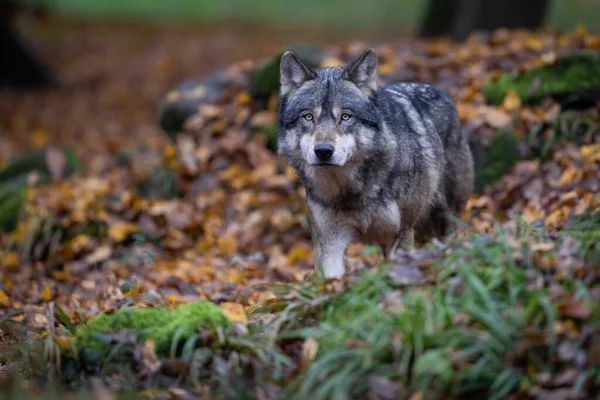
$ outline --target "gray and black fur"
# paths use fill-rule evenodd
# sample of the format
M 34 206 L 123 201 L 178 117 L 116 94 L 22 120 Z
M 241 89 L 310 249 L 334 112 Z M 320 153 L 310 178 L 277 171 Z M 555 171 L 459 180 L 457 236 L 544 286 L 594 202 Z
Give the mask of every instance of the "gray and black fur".
M 370 48 L 349 66 L 310 70 L 290 51 L 283 55 L 280 67 L 281 77 L 280 104 L 278 112 L 278 153 L 290 164 L 305 185 L 315 246 L 316 263 L 327 278 L 340 278 L 344 272 L 344 254 L 349 244 L 356 242 L 380 244 L 386 255 L 391 258 L 398 243 L 405 248 L 413 246 L 415 237 L 444 236 L 455 231 L 452 216 L 460 218 L 473 187 L 473 162 L 466 139 L 462 136 L 455 104 L 448 95 L 432 86 L 424 84 L 393 84 L 382 87 L 377 86 L 377 56 Z

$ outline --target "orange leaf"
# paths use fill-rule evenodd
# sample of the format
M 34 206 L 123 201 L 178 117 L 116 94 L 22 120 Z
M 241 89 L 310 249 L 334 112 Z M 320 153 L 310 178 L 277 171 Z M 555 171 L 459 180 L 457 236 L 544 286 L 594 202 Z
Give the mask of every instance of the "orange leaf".
M 124 241 L 129 235 L 138 231 L 138 227 L 135 224 L 126 222 L 120 222 L 110 226 L 108 234 L 109 234 L 109 237 L 115 241 L 120 242 Z
M 586 164 L 592 164 L 600 161 L 600 144 L 594 144 L 590 145 L 585 145 L 580 148 L 580 152 Z
M 7 269 L 12 270 L 17 270 L 19 265 L 19 259 L 16 253 L 14 252 L 10 252 L 12 253 L 8 253 L 3 259 L 2 262 Z
M 583 176 L 583 172 L 579 169 L 573 168 L 567 168 L 563 173 L 560 179 L 559 184 L 561 186 L 565 186 L 578 183 L 582 180 Z
M 41 296 L 41 300 L 45 302 L 47 302 L 51 300 L 52 299 L 52 295 L 51 291 L 49 287 L 45 282 L 44 284 L 44 288 Z
M 505 111 L 509 112 L 517 110 L 521 105 L 521 100 L 517 92 L 513 90 L 509 90 L 504 98 L 503 102 L 502 107 Z
M 5 308 L 9 307 L 10 303 L 10 300 L 6 293 L 2 290 L 0 288 L 0 307 L 4 307 Z
M 240 322 L 246 326 L 248 325 L 248 319 L 245 311 L 242 305 L 237 303 L 229 302 L 225 302 L 220 304 L 220 306 L 223 312 L 231 321 L 236 322 Z

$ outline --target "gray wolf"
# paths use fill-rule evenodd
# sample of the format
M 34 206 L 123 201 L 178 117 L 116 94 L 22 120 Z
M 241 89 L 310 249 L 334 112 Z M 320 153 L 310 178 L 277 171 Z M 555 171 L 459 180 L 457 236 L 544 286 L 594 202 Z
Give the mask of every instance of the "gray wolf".
M 444 236 L 456 231 L 455 218 L 459 218 L 473 189 L 474 177 L 472 156 L 466 139 L 462 134 L 455 103 L 447 94 L 431 85 L 418 83 L 390 84 L 382 87 L 377 84 L 377 57 L 374 49 L 367 49 L 359 58 L 344 67 L 310 69 L 290 50 L 283 55 L 280 64 L 280 97 L 278 113 L 278 154 L 289 163 L 305 187 L 315 253 L 315 264 L 326 278 L 341 278 L 346 270 L 344 261 L 346 248 L 353 242 L 380 245 L 386 258 L 391 260 L 398 245 L 408 249 L 414 245 L 415 237 Z

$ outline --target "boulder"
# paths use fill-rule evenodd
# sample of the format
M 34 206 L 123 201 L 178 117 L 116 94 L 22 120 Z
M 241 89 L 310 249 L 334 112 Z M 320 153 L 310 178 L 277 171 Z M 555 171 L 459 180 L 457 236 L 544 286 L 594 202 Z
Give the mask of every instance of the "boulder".
M 507 73 L 503 74 L 496 80 L 487 84 L 483 88 L 483 92 L 490 104 L 500 105 L 509 91 L 514 90 L 519 96 L 523 104 L 535 104 L 547 97 L 553 97 L 562 103 L 563 108 L 574 107 L 587 107 L 600 100 L 600 52 L 577 52 L 558 58 L 554 63 L 536 68 L 516 75 Z

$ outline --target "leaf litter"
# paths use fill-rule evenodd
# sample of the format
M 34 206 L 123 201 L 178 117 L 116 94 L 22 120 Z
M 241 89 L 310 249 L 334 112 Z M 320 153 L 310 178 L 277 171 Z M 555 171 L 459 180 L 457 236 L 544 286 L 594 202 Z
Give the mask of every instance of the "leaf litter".
M 86 175 L 63 178 L 64 155 L 54 150 L 46 153 L 53 184 L 28 188 L 28 201 L 15 232 L 2 235 L 0 305 L 5 313 L 2 321 L 35 328 L 25 339 L 51 337 L 63 351 L 70 346 L 68 336 L 55 333 L 60 325 L 47 310 L 49 304 L 56 304 L 67 320 L 80 325 L 102 312 L 111 313 L 124 306 L 171 307 L 204 299 L 217 303 L 235 324 L 231 339 L 223 339 L 223 333 L 199 330 L 195 340 L 206 345 L 227 342 L 239 351 L 220 349 L 213 353 L 194 352 L 187 361 L 158 359 L 151 340 L 140 344 L 132 336 L 113 336 L 108 342 L 134 345 L 140 381 L 158 375 L 174 398 L 194 397 L 169 377 L 182 368 L 203 382 L 193 393 L 206 394 L 217 384 L 232 398 L 240 388 L 228 387 L 238 367 L 269 370 L 240 349 L 253 349 L 255 358 L 269 357 L 276 341 L 287 380 L 298 374 L 307 378 L 305 390 L 320 369 L 319 354 L 329 348 L 322 334 L 302 334 L 302 328 L 318 327 L 327 307 L 335 307 L 340 296 L 362 290 L 360 274 L 382 264 L 380 253 L 362 245 L 351 245 L 348 256 L 356 268 L 344 281 L 315 284 L 311 273 L 313 256 L 304 190 L 290 169 L 268 147 L 267 130 L 275 125 L 276 95 L 263 110 L 258 110 L 244 83 L 261 60 L 243 60 L 226 68 L 234 86 L 219 103 L 202 105 L 173 144 L 155 132 L 142 144 L 120 144 L 119 120 L 86 114 L 78 117 L 79 127 L 100 133 L 117 130 L 119 134 L 106 136 L 102 151 L 85 160 Z M 510 367 L 519 371 L 491 384 L 518 392 L 530 397 L 565 395 L 564 387 L 581 390 L 598 362 L 597 323 L 585 325 L 598 312 L 589 300 L 599 301 L 597 266 L 581 255 L 581 241 L 560 233 L 574 217 L 596 213 L 600 207 L 600 111 L 597 106 L 577 111 L 573 116 L 591 127 L 585 134 L 571 127 L 582 141 L 550 140 L 553 124 L 564 115 L 555 99 L 527 106 L 516 92 L 509 92 L 499 106 L 488 105 L 481 91 L 485 83 L 494 80 L 502 72 L 515 73 L 544 65 L 573 50 L 597 49 L 598 38 L 580 30 L 568 33 L 499 30 L 490 35 L 472 35 L 463 45 L 441 40 L 378 46 L 381 81 L 428 81 L 448 90 L 456 102 L 467 135 L 488 146 L 499 128 L 508 128 L 519 140 L 522 158 L 507 174 L 471 197 L 464 217 L 468 230 L 458 238 L 459 247 L 438 243 L 401 254 L 387 273 L 383 300 L 376 298 L 373 305 L 394 314 L 420 302 L 421 293 L 432 301 L 427 286 L 454 285 L 458 293 L 473 291 L 477 302 L 454 314 L 444 310 L 455 324 L 474 329 L 486 324 L 499 341 L 518 339 L 476 311 L 501 281 L 491 277 L 473 276 L 456 266 L 471 262 L 528 267 L 518 287 L 546 292 L 556 308 L 555 321 L 543 319 L 530 322 L 519 341 L 524 348 L 504 349 Z M 432 350 L 413 368 L 419 378 L 411 384 L 386 370 L 368 372 L 362 388 L 378 398 L 394 398 L 401 392 L 412 398 L 421 398 L 424 389 L 441 390 L 427 385 L 428 370 L 443 381 L 454 379 L 451 370 L 470 371 L 476 361 L 459 352 L 443 355 Z M 7 127 L 16 135 L 27 130 L 35 114 L 48 114 L 47 123 L 55 125 L 58 114 L 51 102 L 78 107 L 80 91 L 49 92 L 45 106 L 15 108 Z M 142 196 L 135 188 L 154 167 L 173 168 L 182 198 L 154 199 Z M 322 48 L 322 66 L 344 64 L 365 48 L 364 42 Z M 539 344 L 558 351 L 558 361 L 548 361 L 552 372 L 524 354 Z M 247 331 L 262 325 L 279 327 L 266 335 L 288 334 L 291 339 L 272 338 L 271 345 L 252 343 Z M 354 351 L 380 344 L 343 324 L 351 333 L 340 342 Z M 274 398 L 282 396 L 276 380 L 266 380 L 252 388 L 255 397 Z M 46 128 L 36 128 L 35 145 L 48 142 Z M 134 154 L 126 164 L 117 163 L 117 150 Z M 35 105 L 32 94 L 9 94 L 2 104 L 19 96 Z M 88 144 L 80 144 L 80 154 L 88 154 Z M 289 358 L 296 360 L 299 370 L 290 367 Z M 18 340 L 7 334 L 7 346 Z M 485 277 L 486 290 L 477 287 Z M 394 368 L 406 366 L 400 358 Z M 157 53 L 168 58 L 167 48 Z M 101 92 L 101 96 L 126 96 Z M 522 231 L 543 229 L 544 233 Z

